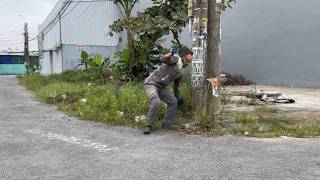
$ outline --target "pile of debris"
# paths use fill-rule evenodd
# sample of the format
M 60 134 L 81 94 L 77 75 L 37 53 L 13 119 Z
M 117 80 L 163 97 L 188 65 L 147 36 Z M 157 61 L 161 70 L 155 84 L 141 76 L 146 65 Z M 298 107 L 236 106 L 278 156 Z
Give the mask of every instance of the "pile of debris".
M 278 92 L 265 92 L 262 90 L 257 91 L 253 90 L 249 91 L 233 91 L 227 94 L 228 95 L 230 95 L 239 99 L 248 98 L 256 98 L 260 100 L 265 102 L 278 103 L 295 103 L 295 100 L 287 96 L 286 94 Z

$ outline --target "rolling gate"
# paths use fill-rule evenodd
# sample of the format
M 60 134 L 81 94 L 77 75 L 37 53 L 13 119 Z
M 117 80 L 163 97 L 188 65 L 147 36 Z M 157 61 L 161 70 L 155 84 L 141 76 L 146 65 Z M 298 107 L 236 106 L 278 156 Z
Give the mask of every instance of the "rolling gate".
M 2 75 L 7 74 L 7 75 L 11 74 L 16 75 L 25 74 L 24 56 L 14 55 L 0 55 L 0 75 Z M 39 66 L 38 63 L 39 65 L 38 57 L 36 56 L 30 56 L 30 63 L 32 70 L 34 66 Z

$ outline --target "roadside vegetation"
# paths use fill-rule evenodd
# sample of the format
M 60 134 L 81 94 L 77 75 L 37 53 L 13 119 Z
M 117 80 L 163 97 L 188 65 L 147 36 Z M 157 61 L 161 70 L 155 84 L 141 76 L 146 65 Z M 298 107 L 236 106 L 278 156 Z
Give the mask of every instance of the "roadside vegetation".
M 127 30 L 128 34 L 128 47 L 116 53 L 111 57 L 104 57 L 98 54 L 90 54 L 85 51 L 81 52 L 78 69 L 48 76 L 33 74 L 29 76 L 18 76 L 20 81 L 26 88 L 34 93 L 36 98 L 42 102 L 56 105 L 60 110 L 71 116 L 75 116 L 83 119 L 115 125 L 128 126 L 140 128 L 144 127 L 149 104 L 149 100 L 144 92 L 143 81 L 158 64 L 160 55 L 170 51 L 161 46 L 163 36 L 171 34 L 173 38 L 172 48 L 182 46 L 179 39 L 181 31 L 188 21 L 188 2 L 184 0 L 170 0 L 164 1 L 152 0 L 154 6 L 148 8 L 134 16 L 130 14 L 138 0 L 114 0 L 122 11 L 124 18 L 114 22 L 110 27 L 109 36 Z M 243 105 L 250 106 L 254 110 L 238 112 L 224 110 L 218 115 L 195 120 L 192 108 L 190 76 L 187 70 L 184 76 L 185 80 L 180 89 L 181 94 L 185 103 L 179 108 L 177 118 L 173 129 L 193 134 L 203 134 L 212 136 L 227 135 L 262 137 L 277 137 L 282 136 L 305 137 L 313 137 L 320 136 L 320 114 L 302 115 L 290 115 L 282 113 L 279 109 L 272 108 L 262 105 L 254 96 L 238 101 L 234 101 L 227 95 L 222 96 L 222 101 L 225 105 L 233 103 L 239 106 Z M 252 84 L 240 75 L 225 74 L 227 79 L 223 85 Z M 230 8 L 234 0 L 222 0 L 222 9 Z M 165 109 L 165 104 L 161 105 L 159 120 L 164 117 Z M 160 129 L 158 123 L 155 129 Z
M 100 76 L 94 69 L 84 71 L 80 70 L 73 71 L 69 71 L 59 74 L 44 76 L 35 74 L 28 76 L 19 76 L 18 79 L 26 88 L 34 93 L 36 98 L 42 102 L 56 105 L 58 109 L 66 113 L 71 116 L 75 116 L 83 119 L 115 125 L 127 126 L 139 128 L 143 128 L 149 103 L 148 99 L 143 90 L 143 83 L 140 81 L 125 81 L 109 77 L 106 81 L 101 81 Z M 253 107 L 254 110 L 246 111 L 233 112 L 225 110 L 220 114 L 213 117 L 209 117 L 196 121 L 192 118 L 193 114 L 191 106 L 191 91 L 188 84 L 184 83 L 181 88 L 181 92 L 184 99 L 184 104 L 182 108 L 179 108 L 177 119 L 173 129 L 192 134 L 200 134 L 212 136 L 228 135 L 258 137 L 278 137 L 282 136 L 299 137 L 316 137 L 320 136 L 320 114 L 301 114 L 289 115 L 282 113 L 279 109 L 267 107 L 260 104 L 252 103 L 259 100 L 251 100 L 246 104 Z M 164 117 L 165 109 L 165 104 L 161 105 L 159 120 Z M 240 102 L 240 106 L 247 102 Z M 159 123 L 155 128 L 159 129 Z M 236 103 L 234 102 L 224 102 L 227 103 Z
M 124 125 L 136 127 L 143 127 L 147 111 L 148 111 L 149 101 L 144 91 L 143 84 L 142 82 L 130 82 L 112 79 L 107 80 L 103 84 L 101 81 L 96 75 L 94 71 L 68 71 L 61 74 L 46 76 L 37 75 L 25 76 L 19 76 L 18 78 L 23 85 L 29 90 L 33 91 L 37 99 L 43 102 L 56 105 L 59 109 L 72 116 L 76 116 L 84 119 L 116 125 Z M 186 107 L 191 104 L 190 99 L 185 98 L 184 110 L 178 113 L 178 119 L 190 119 L 190 113 L 185 112 L 192 107 Z M 181 93 L 186 97 L 190 97 L 188 89 L 184 83 L 181 88 Z M 164 118 L 165 105 L 162 104 L 159 118 Z

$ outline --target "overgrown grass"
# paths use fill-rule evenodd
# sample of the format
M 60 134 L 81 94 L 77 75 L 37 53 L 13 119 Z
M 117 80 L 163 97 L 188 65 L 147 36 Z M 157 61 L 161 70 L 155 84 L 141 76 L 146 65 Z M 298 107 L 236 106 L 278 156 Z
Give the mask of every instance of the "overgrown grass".
M 144 118 L 141 119 L 143 115 L 146 116 L 148 109 L 149 101 L 144 91 L 143 84 L 142 82 L 131 82 L 123 83 L 116 81 L 110 81 L 106 84 L 102 84 L 99 81 L 95 81 L 94 76 L 91 72 L 75 71 L 68 71 L 61 74 L 57 74 L 48 76 L 34 75 L 26 77 L 20 75 L 18 78 L 23 85 L 28 89 L 32 91 L 36 94 L 37 99 L 43 102 L 57 105 L 59 109 L 70 115 L 89 120 L 103 122 L 116 125 L 124 125 L 142 127 L 144 126 Z M 163 118 L 166 109 L 164 104 L 160 107 L 159 120 Z M 181 94 L 188 93 L 185 84 L 181 88 Z M 190 94 L 185 100 L 186 103 L 191 103 Z M 178 119 L 183 118 L 185 113 L 179 112 L 179 116 Z
M 144 91 L 143 82 L 122 82 L 114 80 L 109 80 L 106 84 L 102 84 L 91 71 L 69 71 L 61 74 L 47 76 L 33 75 L 26 77 L 22 76 L 18 77 L 21 83 L 28 89 L 34 92 L 36 96 L 40 101 L 57 105 L 59 109 L 72 116 L 76 116 L 88 120 L 102 122 L 115 125 L 121 125 L 137 127 L 144 127 L 144 120 L 142 117 L 147 114 L 149 101 Z M 260 137 L 275 137 L 282 136 L 305 137 L 313 137 L 320 136 L 320 118 L 319 114 L 298 116 L 291 116 L 282 114 L 279 109 L 264 107 L 256 107 L 254 111 L 236 112 L 225 112 L 214 117 L 206 117 L 194 123 L 192 127 L 183 131 L 198 134 L 206 134 L 212 136 L 217 136 L 229 134 L 234 135 Z M 184 106 L 179 110 L 175 126 L 179 129 L 183 123 L 193 122 L 191 107 L 191 87 L 184 83 L 180 88 L 181 94 L 184 99 Z M 164 103 L 160 109 L 159 121 L 164 117 L 165 108 Z M 157 122 L 156 129 L 161 128 Z M 168 87 L 171 91 L 173 87 Z
M 206 130 L 208 134 L 214 136 L 224 134 L 228 134 L 244 136 L 257 137 L 275 137 L 286 136 L 303 138 L 304 137 L 320 137 L 320 119 L 315 119 L 310 123 L 305 123 L 304 115 L 285 115 L 281 114 L 279 109 L 266 107 L 259 107 L 252 111 L 236 112 L 227 112 L 214 118 L 209 121 L 201 122 L 197 125 L 203 130 Z M 203 124 L 207 125 L 204 129 Z

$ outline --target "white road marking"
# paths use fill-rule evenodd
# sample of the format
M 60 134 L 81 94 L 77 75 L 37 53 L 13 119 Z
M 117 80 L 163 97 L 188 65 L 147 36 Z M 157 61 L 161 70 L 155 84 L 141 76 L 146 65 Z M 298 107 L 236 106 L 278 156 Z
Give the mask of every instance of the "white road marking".
M 88 140 L 85 140 L 78 138 L 71 136 L 73 137 L 67 137 L 63 135 L 53 133 L 49 131 L 45 130 L 37 129 L 32 129 L 34 130 L 29 130 L 25 132 L 37 135 L 38 135 L 41 137 L 45 137 L 51 140 L 61 140 L 66 142 L 80 145 L 84 147 L 92 147 L 100 152 L 104 152 L 120 150 L 119 149 L 118 147 L 110 147 L 107 145 L 100 143 L 92 143 Z

